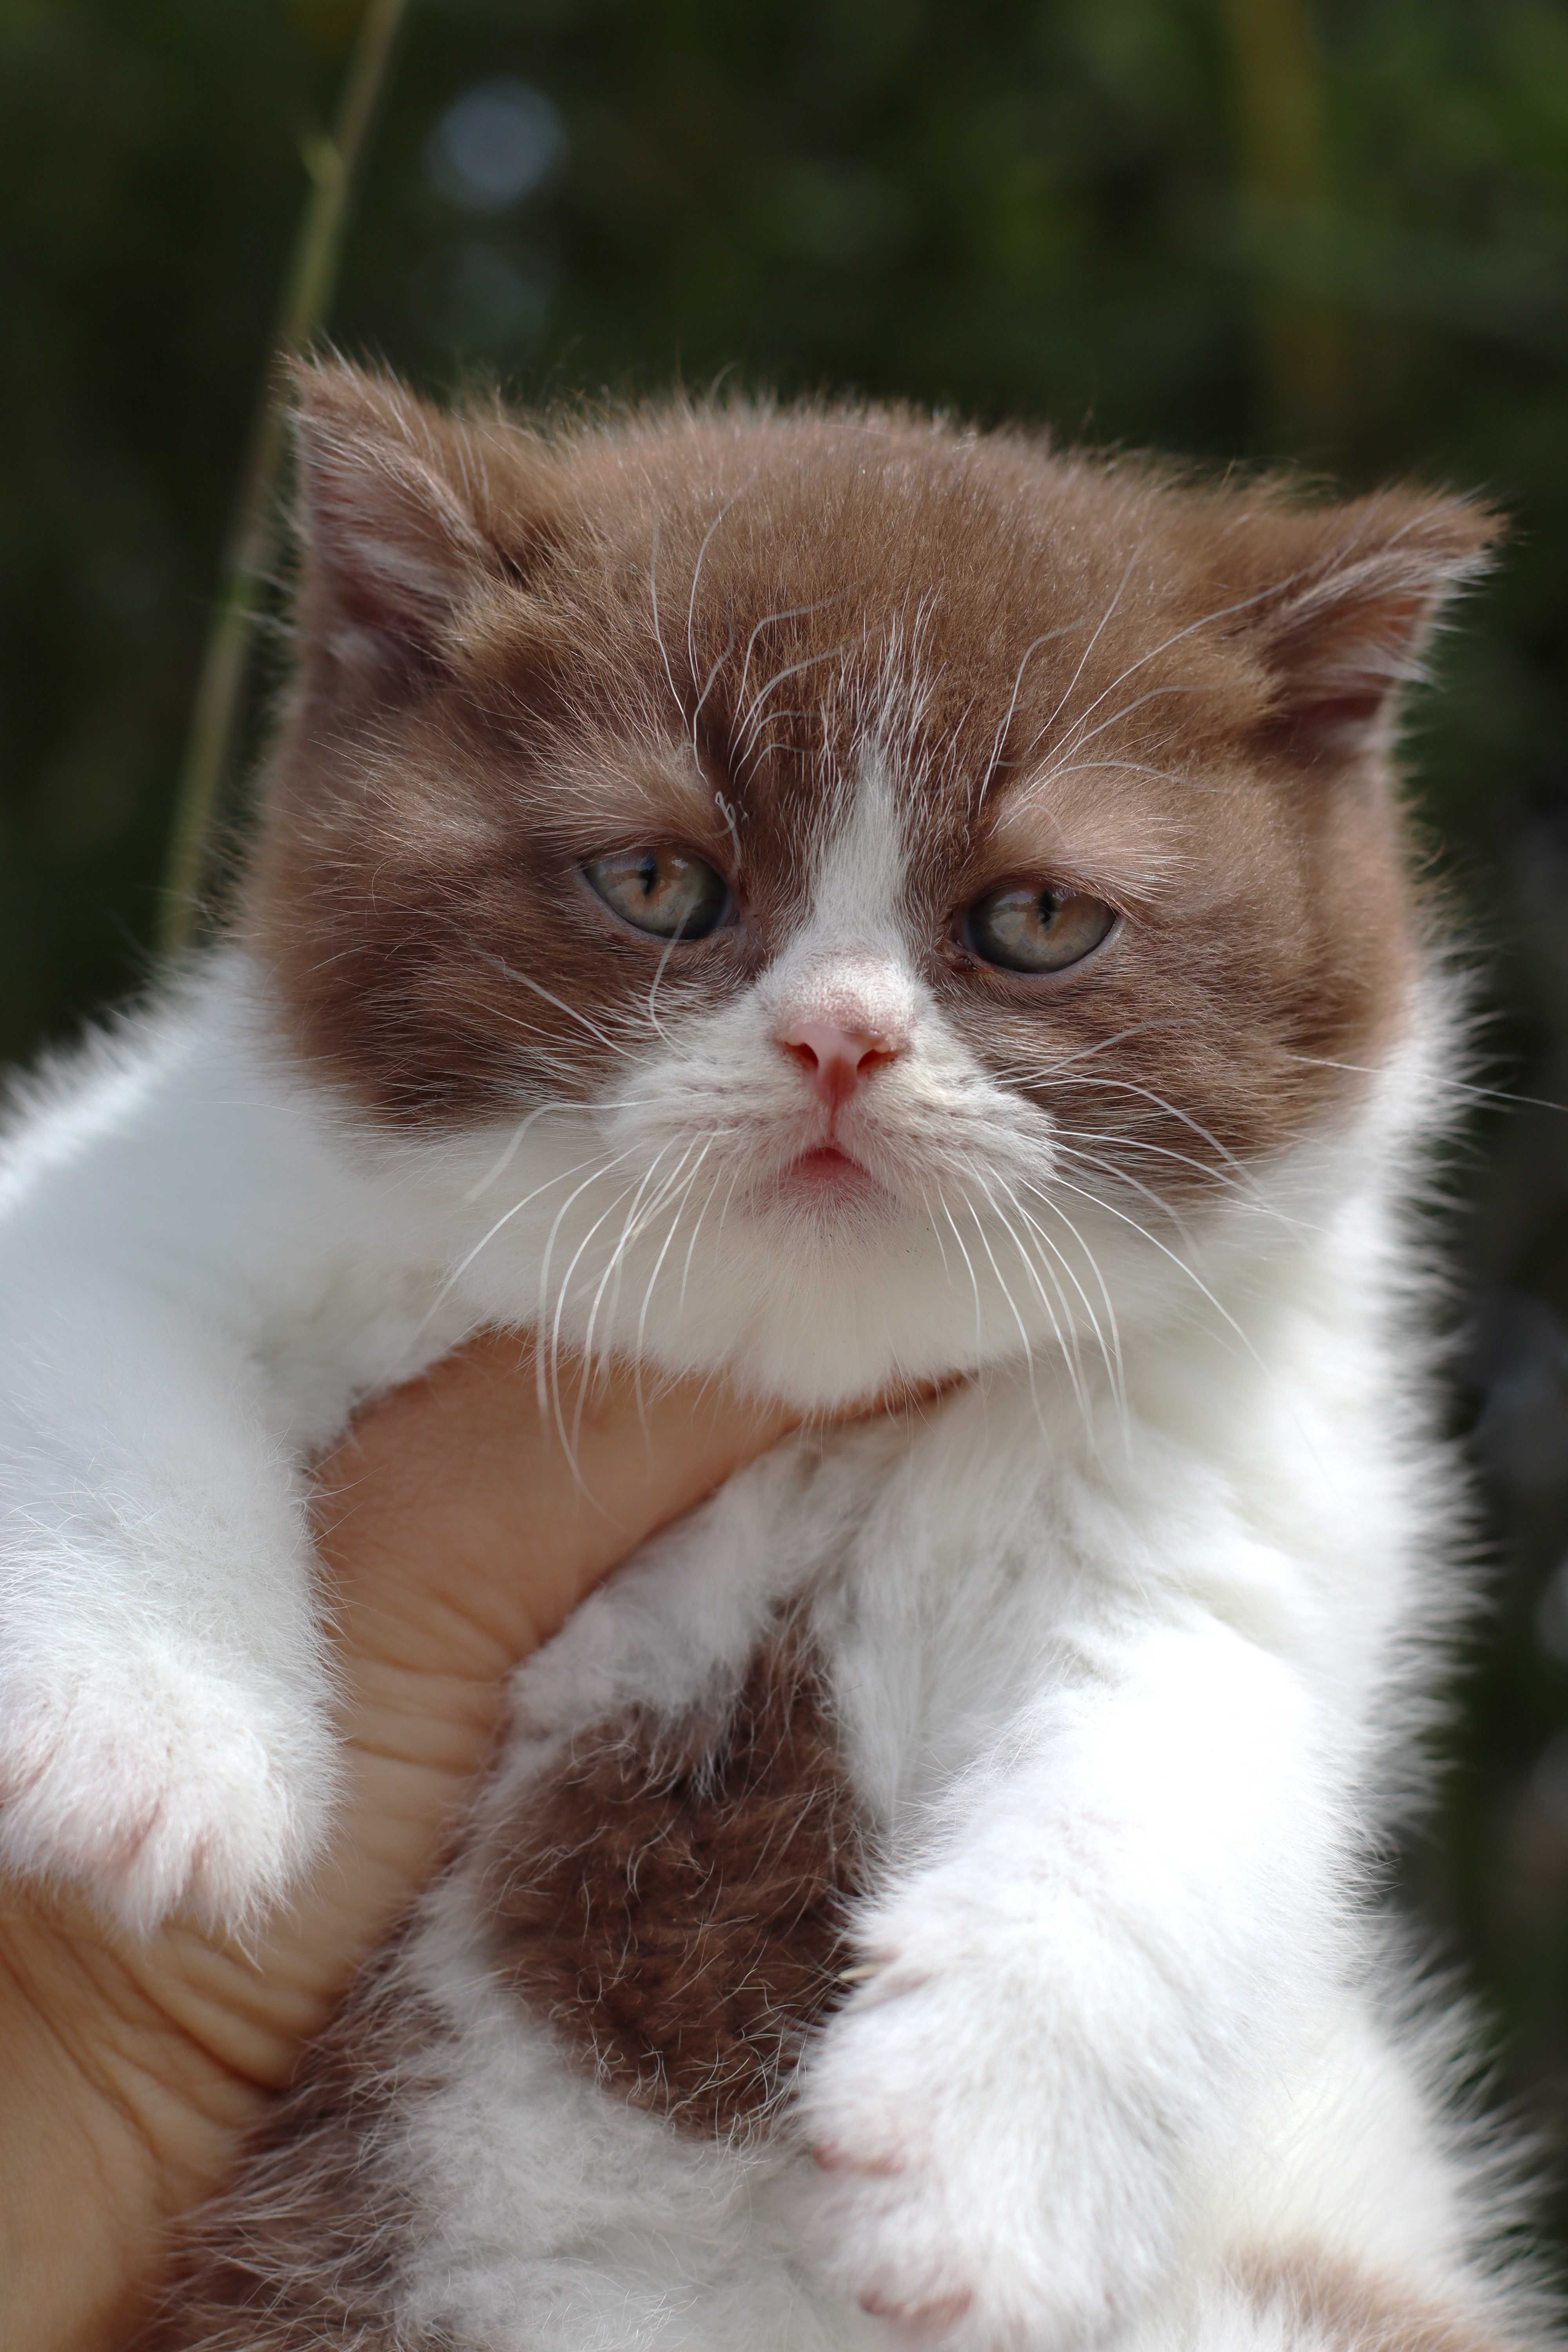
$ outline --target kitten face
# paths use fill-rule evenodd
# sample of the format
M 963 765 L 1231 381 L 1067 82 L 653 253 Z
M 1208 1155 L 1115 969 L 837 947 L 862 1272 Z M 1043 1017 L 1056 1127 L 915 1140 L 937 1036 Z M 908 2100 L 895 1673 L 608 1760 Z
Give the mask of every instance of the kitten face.
M 1203 490 L 890 413 L 667 412 L 542 441 L 500 419 L 452 424 L 392 389 L 336 369 L 307 380 L 301 418 L 307 542 L 299 695 L 277 757 L 249 916 L 300 1048 L 386 1126 L 494 1146 L 533 1115 L 484 1209 L 509 1220 L 488 1258 L 503 1312 L 509 1268 L 572 1335 L 736 1370 L 814 1401 L 1044 1345 L 1106 1324 L 1105 1252 L 1223 1211 L 1249 1173 L 1343 1118 L 1403 1027 L 1419 940 L 1387 767 L 1392 708 L 1445 593 L 1478 567 L 1489 526 L 1471 508 L 1397 492 L 1327 512 L 1292 509 L 1278 489 Z

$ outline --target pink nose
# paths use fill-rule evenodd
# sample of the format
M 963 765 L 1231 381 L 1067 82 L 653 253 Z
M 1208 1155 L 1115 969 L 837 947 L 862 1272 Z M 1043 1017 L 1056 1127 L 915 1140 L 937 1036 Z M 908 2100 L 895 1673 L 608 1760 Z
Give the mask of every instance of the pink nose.
M 897 1056 L 900 1047 L 885 1036 L 863 1030 L 848 1030 L 826 1023 L 803 1020 L 791 1024 L 777 1034 L 778 1045 L 800 1067 L 816 1094 L 831 1111 L 837 1111 L 853 1094 L 858 1085 Z

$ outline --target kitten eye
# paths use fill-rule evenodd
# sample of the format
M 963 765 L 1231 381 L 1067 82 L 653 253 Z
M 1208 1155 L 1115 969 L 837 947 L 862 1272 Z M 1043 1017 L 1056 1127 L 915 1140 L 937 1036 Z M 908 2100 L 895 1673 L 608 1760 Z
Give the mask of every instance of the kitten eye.
M 981 960 L 1005 971 L 1037 973 L 1062 971 L 1080 961 L 1105 940 L 1118 920 L 1116 909 L 1084 894 L 1014 884 L 992 891 L 969 908 L 961 927 L 964 942 Z
M 675 846 L 664 845 L 614 854 L 587 862 L 581 870 L 596 893 L 623 919 L 638 929 L 662 939 L 687 940 L 703 938 L 717 927 L 729 908 L 730 892 L 721 877 L 706 862 Z

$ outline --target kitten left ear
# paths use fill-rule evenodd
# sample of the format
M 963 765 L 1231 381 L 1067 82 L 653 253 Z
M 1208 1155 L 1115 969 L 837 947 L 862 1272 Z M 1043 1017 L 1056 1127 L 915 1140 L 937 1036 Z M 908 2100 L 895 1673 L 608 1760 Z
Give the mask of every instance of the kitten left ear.
M 342 363 L 309 363 L 296 368 L 294 415 L 299 478 L 299 528 L 304 551 L 300 638 L 306 656 L 323 652 L 337 668 L 412 671 L 438 661 L 447 630 L 456 612 L 483 585 L 516 577 L 545 508 L 547 460 L 535 439 L 508 421 L 447 417 L 395 383 Z
M 1263 535 L 1280 577 L 1235 616 L 1230 625 L 1260 653 L 1273 690 L 1264 729 L 1277 746 L 1309 761 L 1348 761 L 1390 747 L 1401 691 L 1425 676 L 1425 658 L 1445 607 L 1459 591 L 1484 573 L 1501 527 L 1498 517 L 1468 501 L 1394 490 L 1320 514 L 1276 514 Z

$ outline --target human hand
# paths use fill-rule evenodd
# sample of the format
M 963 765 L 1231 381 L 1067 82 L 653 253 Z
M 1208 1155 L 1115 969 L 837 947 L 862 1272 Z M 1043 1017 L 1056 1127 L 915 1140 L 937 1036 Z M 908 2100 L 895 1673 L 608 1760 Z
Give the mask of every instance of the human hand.
M 305 1886 L 249 1950 L 181 1922 L 140 1943 L 110 1928 L 76 1898 L 14 1886 L 0 1905 L 0 2032 L 5 2087 L 0 2105 L 0 2346 L 4 2352 L 106 2352 L 128 2335 L 158 2270 L 169 2224 L 224 2180 L 244 2131 L 289 2077 L 301 2044 L 328 2021 L 356 1964 L 374 1948 L 436 1864 L 446 1828 L 490 1749 L 510 1667 L 552 1633 L 592 1583 L 651 1533 L 784 1433 L 790 1418 L 689 1384 L 637 1404 L 630 1374 L 614 1374 L 585 1399 L 574 1467 L 538 1402 L 532 1359 L 515 1339 L 489 1336 L 368 1410 L 319 1468 L 318 1538 L 341 1677 L 346 1784 L 327 1852 Z

